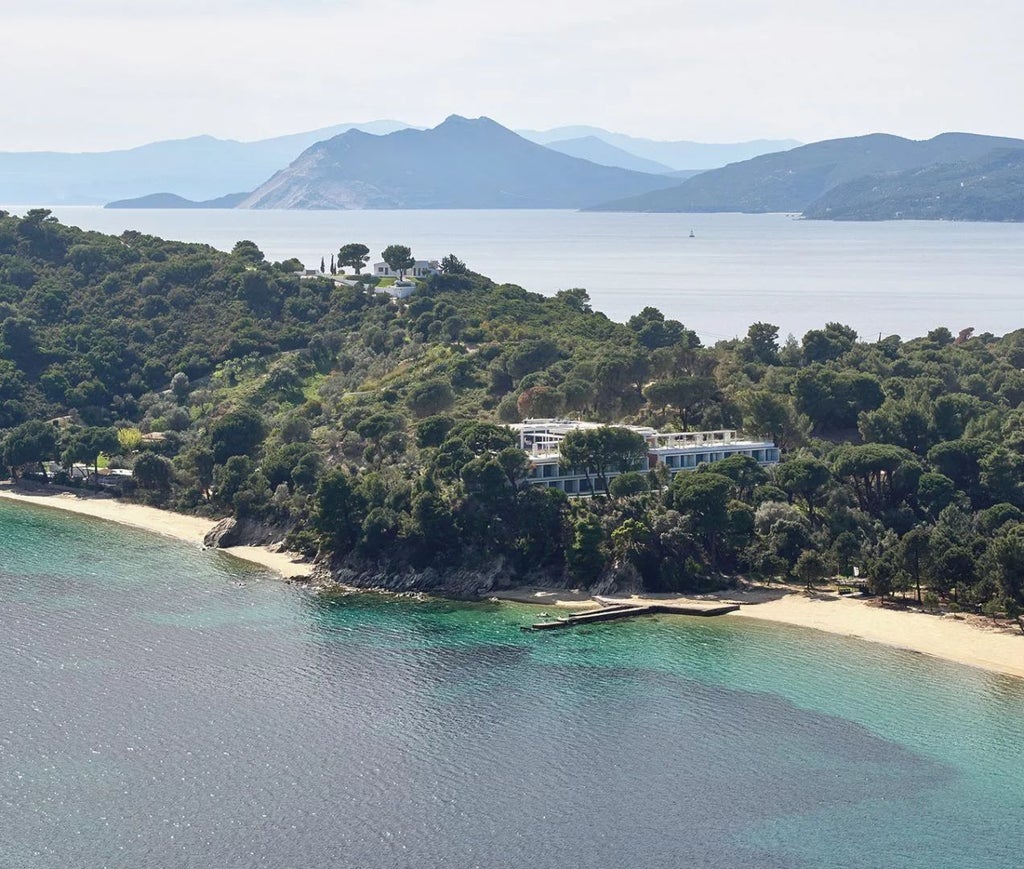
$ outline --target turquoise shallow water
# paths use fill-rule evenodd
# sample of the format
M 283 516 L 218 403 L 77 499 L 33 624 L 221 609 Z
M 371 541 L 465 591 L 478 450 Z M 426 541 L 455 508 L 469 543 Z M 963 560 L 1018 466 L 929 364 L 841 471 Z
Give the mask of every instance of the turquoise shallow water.
M 0 502 L 0 867 L 538 867 L 1017 867 L 1024 802 L 1024 682 L 829 635 L 739 620 L 648 619 L 549 635 L 519 631 L 535 612 L 523 606 L 421 602 L 365 594 L 325 602 L 230 558 L 99 522 Z

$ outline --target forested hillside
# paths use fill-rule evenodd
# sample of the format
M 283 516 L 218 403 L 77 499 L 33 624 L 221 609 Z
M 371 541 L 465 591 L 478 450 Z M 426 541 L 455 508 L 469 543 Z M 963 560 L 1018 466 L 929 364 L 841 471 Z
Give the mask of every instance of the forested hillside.
M 944 133 L 922 142 L 885 134 L 876 134 L 817 142 L 780 153 L 764 155 L 702 173 L 678 186 L 600 205 L 586 210 L 668 212 L 801 212 L 833 188 L 870 176 L 982 158 L 996 149 L 1014 149 L 1024 147 L 1023 140 L 962 133 Z
M 268 264 L 254 243 L 242 241 L 232 253 L 130 233 L 115 238 L 60 225 L 45 210 L 0 217 L 0 437 L 6 474 L 31 474 L 43 460 L 134 466 L 129 497 L 208 515 L 238 515 L 291 532 L 292 545 L 329 556 L 351 576 L 399 574 L 440 589 L 455 571 L 500 567 L 501 580 L 583 584 L 634 582 L 651 589 L 707 589 L 737 574 L 798 577 L 808 583 L 858 567 L 880 593 L 921 585 L 965 605 L 1014 610 L 1024 579 L 1024 329 L 999 337 L 937 328 L 922 339 L 862 342 L 850 328 L 834 323 L 782 343 L 772 324 L 753 323 L 746 338 L 705 348 L 687 328 L 649 307 L 622 325 L 592 311 L 585 290 L 568 290 L 548 298 L 474 274 L 455 258 L 403 303 L 372 291 L 372 280 L 353 286 L 295 276 L 296 262 Z M 569 501 L 561 492 L 522 486 L 526 458 L 501 422 L 559 414 L 684 429 L 735 428 L 776 439 L 786 459 L 772 474 L 739 456 L 668 479 L 637 473 L 620 476 L 607 496 Z
M 804 216 L 811 219 L 852 220 L 927 220 L 1024 221 L 1024 149 L 1000 149 L 979 159 L 867 177 L 834 188 L 804 209 Z

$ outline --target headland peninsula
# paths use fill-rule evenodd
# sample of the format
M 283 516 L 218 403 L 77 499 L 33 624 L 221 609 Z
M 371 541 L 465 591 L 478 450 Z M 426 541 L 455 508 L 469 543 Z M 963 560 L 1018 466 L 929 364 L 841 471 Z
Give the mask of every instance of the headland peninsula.
M 1015 631 L 1024 594 L 1024 329 L 1000 336 L 938 326 L 922 337 L 865 339 L 836 321 L 784 340 L 776 323 L 753 323 L 744 337 L 704 346 L 692 329 L 648 306 L 620 324 L 593 310 L 586 289 L 573 287 L 548 298 L 476 273 L 454 253 L 416 252 L 397 242 L 376 254 L 357 241 L 342 241 L 312 270 L 296 260 L 269 263 L 254 242 L 241 239 L 230 252 L 127 232 L 116 238 L 65 226 L 41 208 L 20 217 L 0 213 L 0 436 L 4 476 L 37 484 L 114 491 L 134 503 L 196 517 L 181 535 L 194 542 L 220 519 L 234 519 L 234 543 L 277 543 L 312 560 L 323 577 L 348 585 L 483 599 L 525 585 L 616 595 L 731 595 L 740 581 L 796 583 L 807 590 L 854 584 L 881 602 L 909 599 L 935 623 L 960 630 L 959 616 L 977 614 Z M 823 607 L 800 614 L 793 605 L 786 619 L 821 627 Z M 104 504 L 108 518 L 150 515 Z M 55 506 L 101 503 L 46 495 Z M 777 601 L 758 605 L 765 614 L 784 609 Z

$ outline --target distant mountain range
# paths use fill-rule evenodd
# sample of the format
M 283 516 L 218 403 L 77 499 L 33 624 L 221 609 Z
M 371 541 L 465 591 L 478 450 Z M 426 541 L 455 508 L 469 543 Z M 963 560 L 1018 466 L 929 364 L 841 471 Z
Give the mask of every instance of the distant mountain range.
M 469 119 L 454 115 L 433 129 L 416 128 L 395 120 L 339 125 L 250 143 L 200 136 L 104 153 L 0 153 L 0 204 L 107 204 L 111 208 L 581 208 L 598 211 L 798 213 L 813 219 L 854 220 L 907 219 L 1024 220 L 1024 140 L 949 132 L 921 142 L 881 133 L 801 145 L 789 139 L 726 144 L 652 141 L 581 125 L 516 133 L 487 118 Z
M 523 130 L 516 131 L 525 138 L 543 145 L 553 146 L 558 143 L 587 138 L 596 138 L 611 146 L 627 153 L 666 166 L 666 170 L 706 170 L 749 159 L 764 154 L 789 150 L 802 144 L 795 140 L 756 140 L 738 143 L 704 143 L 689 141 L 659 141 L 634 137 L 590 126 L 565 126 L 543 131 Z
M 675 182 L 666 177 L 593 163 L 535 144 L 487 118 L 469 119 L 454 114 L 432 130 L 404 129 L 380 137 L 353 130 L 311 146 L 292 163 L 256 189 L 239 207 L 248 208 L 346 209 L 353 208 L 398 209 L 421 208 L 578 208 L 611 196 L 638 195 Z
M 409 126 L 399 121 L 382 120 L 359 124 L 342 124 L 311 131 L 250 142 L 219 139 L 204 135 L 185 139 L 157 142 L 126 150 L 89 153 L 31 152 L 0 152 L 0 204 L 103 204 L 112 200 L 149 194 L 156 190 L 165 190 L 193 200 L 208 200 L 225 195 L 228 191 L 251 190 L 311 145 L 351 129 L 377 134 L 385 134 Z
M 314 144 L 353 129 L 380 136 L 403 129 L 421 129 L 400 121 L 383 120 L 343 124 L 248 143 L 205 136 L 151 143 L 132 149 L 91 153 L 33 152 L 0 152 L 0 204 L 98 204 L 150 195 L 159 189 L 189 200 L 206 202 L 236 190 L 253 190 Z M 564 127 L 543 132 L 527 131 L 526 139 L 549 145 L 554 150 L 604 165 L 651 173 L 712 168 L 757 154 L 788 147 L 798 143 L 769 141 L 722 145 L 707 145 L 690 142 L 661 142 L 627 136 L 594 127 Z
M 676 186 L 595 206 L 592 210 L 610 211 L 681 212 L 802 212 L 829 190 L 868 176 L 978 159 L 999 148 L 1024 148 L 1023 140 L 961 133 L 945 133 L 923 142 L 884 134 L 830 140 L 806 145 L 781 153 L 767 154 L 702 173 Z
M 654 174 L 671 174 L 673 170 L 667 165 L 638 156 L 616 147 L 595 136 L 585 136 L 577 138 L 549 142 L 544 146 L 550 149 L 602 165 L 622 168 Z
M 1002 221 L 1024 221 L 1024 149 L 998 149 L 978 159 L 865 177 L 834 187 L 804 209 L 804 216 L 815 219 L 854 220 L 931 219 Z

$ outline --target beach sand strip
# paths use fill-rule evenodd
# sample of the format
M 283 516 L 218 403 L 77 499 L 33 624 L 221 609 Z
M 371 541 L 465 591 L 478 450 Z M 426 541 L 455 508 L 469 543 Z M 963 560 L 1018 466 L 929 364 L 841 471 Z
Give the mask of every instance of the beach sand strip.
M 204 536 L 217 524 L 214 520 L 181 514 L 148 506 L 128 503 L 100 494 L 85 494 L 57 489 L 51 490 L 25 491 L 0 484 L 0 498 L 64 511 L 120 524 L 163 535 L 192 545 L 203 546 Z M 246 561 L 263 566 L 287 578 L 311 575 L 312 564 L 296 561 L 293 553 L 279 552 L 267 546 L 236 546 L 217 550 Z

